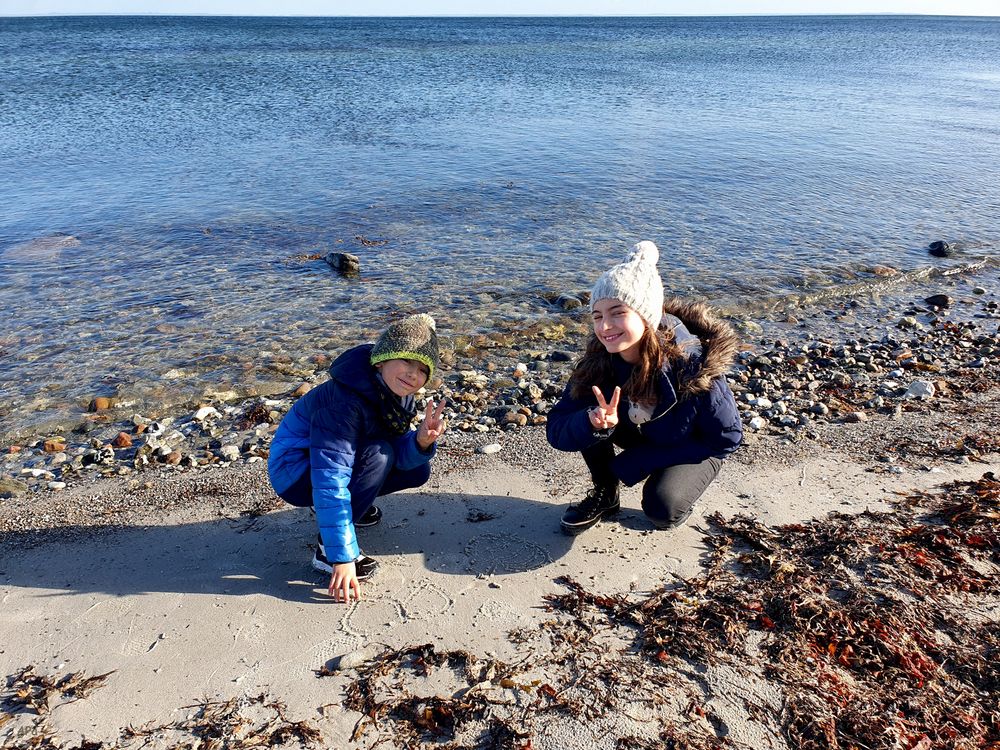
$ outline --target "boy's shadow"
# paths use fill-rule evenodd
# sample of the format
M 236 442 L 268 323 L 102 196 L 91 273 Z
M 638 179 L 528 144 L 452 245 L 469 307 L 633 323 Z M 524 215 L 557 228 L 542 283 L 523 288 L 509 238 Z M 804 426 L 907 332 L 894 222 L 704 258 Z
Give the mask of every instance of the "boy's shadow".
M 122 596 L 156 592 L 247 595 L 260 594 L 290 601 L 315 601 L 329 579 L 309 566 L 317 533 L 314 518 L 307 510 L 288 507 L 268 514 L 170 525 L 109 528 L 75 526 L 43 532 L 11 532 L 0 538 L 4 553 L 0 561 L 0 586 L 41 589 L 46 598 L 86 592 Z M 515 573 L 541 568 L 561 558 L 574 542 L 558 530 L 562 505 L 500 495 L 469 495 L 426 491 L 401 493 L 378 499 L 385 516 L 379 526 L 357 532 L 362 551 L 391 564 L 406 565 L 406 556 L 420 555 L 421 568 L 443 574 L 464 575 Z

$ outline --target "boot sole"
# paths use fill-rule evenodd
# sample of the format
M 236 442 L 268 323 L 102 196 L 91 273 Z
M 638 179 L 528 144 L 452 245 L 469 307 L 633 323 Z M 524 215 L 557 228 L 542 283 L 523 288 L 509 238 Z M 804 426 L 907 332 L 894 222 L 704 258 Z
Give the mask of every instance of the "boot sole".
M 600 515 L 585 523 L 577 524 L 567 524 L 561 520 L 560 524 L 561 528 L 564 533 L 571 536 L 575 536 L 591 528 L 604 519 L 613 517 L 620 512 L 620 506 L 616 508 L 603 511 Z

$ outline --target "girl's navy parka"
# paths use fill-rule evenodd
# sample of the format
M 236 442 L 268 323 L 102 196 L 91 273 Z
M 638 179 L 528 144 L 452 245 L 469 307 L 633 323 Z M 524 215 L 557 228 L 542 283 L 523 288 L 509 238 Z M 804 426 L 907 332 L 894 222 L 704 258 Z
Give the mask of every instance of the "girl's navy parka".
M 272 486 L 279 495 L 290 487 L 307 471 L 311 472 L 314 508 L 327 558 L 338 563 L 354 560 L 360 555 L 354 528 L 349 487 L 356 453 L 362 445 L 376 441 L 387 441 L 394 450 L 395 466 L 403 470 L 412 469 L 430 460 L 436 451 L 436 445 L 425 453 L 418 447 L 414 429 L 400 436 L 390 435 L 379 415 L 381 408 L 376 368 L 370 363 L 372 344 L 366 344 L 346 350 L 331 364 L 328 381 L 312 389 L 297 401 L 283 419 L 272 441 L 268 462 L 268 469 Z
M 734 397 L 725 377 L 735 357 L 739 341 L 730 326 L 714 317 L 704 304 L 666 300 L 663 326 L 670 327 L 687 358 L 678 365 L 664 364 L 660 380 L 660 395 L 651 419 L 637 427 L 645 442 L 618 453 L 610 467 L 623 483 L 631 487 L 657 470 L 680 464 L 700 463 L 710 457 L 723 458 L 737 449 L 743 439 L 742 425 Z M 574 399 L 568 384 L 562 398 L 548 415 L 547 436 L 552 447 L 565 451 L 580 451 L 610 437 L 612 431 L 595 432 L 586 412 L 596 404 L 595 398 Z M 597 384 L 607 400 L 611 399 L 614 387 L 623 385 L 632 369 L 617 355 L 613 355 L 616 378 Z M 622 404 L 620 413 L 628 409 Z

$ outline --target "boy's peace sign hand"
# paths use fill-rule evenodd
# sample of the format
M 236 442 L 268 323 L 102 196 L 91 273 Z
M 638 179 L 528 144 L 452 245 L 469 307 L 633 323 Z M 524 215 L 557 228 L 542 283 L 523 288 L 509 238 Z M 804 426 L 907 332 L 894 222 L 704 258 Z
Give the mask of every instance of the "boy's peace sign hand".
M 596 386 L 591 386 L 599 405 L 590 409 L 587 413 L 591 424 L 595 430 L 603 430 L 610 429 L 616 426 L 618 422 L 617 410 L 622 389 L 616 385 L 610 402 L 606 401 L 600 389 Z
M 442 398 L 438 403 L 436 407 L 432 401 L 428 401 L 424 417 L 417 430 L 416 440 L 421 450 L 427 451 L 446 430 L 446 423 L 443 417 L 446 399 Z

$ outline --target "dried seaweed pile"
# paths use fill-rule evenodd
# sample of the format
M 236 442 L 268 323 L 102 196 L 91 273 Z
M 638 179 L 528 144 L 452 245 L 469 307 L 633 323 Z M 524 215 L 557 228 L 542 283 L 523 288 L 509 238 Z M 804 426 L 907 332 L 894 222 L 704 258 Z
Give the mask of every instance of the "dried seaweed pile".
M 360 740 L 370 725 L 380 730 L 372 748 L 389 741 L 393 747 L 415 748 L 431 742 L 440 747 L 488 747 L 500 750 L 530 750 L 530 741 L 525 740 L 527 733 L 520 729 L 524 716 L 520 720 L 498 714 L 494 709 L 509 704 L 491 692 L 490 688 L 533 690 L 537 686 L 519 685 L 512 679 L 514 668 L 498 660 L 481 660 L 463 650 L 437 652 L 431 643 L 388 652 L 358 668 L 357 677 L 348 687 L 344 707 L 362 714 L 351 735 L 351 742 Z M 451 695 L 415 695 L 403 686 L 401 678 L 409 674 L 420 680 L 441 669 L 451 670 L 449 682 L 463 685 Z M 455 739 L 470 731 L 476 735 L 466 744 Z M 324 669 L 316 672 L 321 678 L 333 674 Z M 391 733 L 384 732 L 387 722 L 391 727 Z
M 987 463 L 986 456 L 1000 452 L 1000 434 L 972 433 L 957 430 L 953 424 L 942 423 L 926 434 L 912 435 L 896 442 L 885 451 L 904 460 L 913 460 L 919 458 L 929 458 L 933 459 L 967 457 L 970 462 Z
M 89 677 L 78 671 L 57 679 L 35 673 L 34 668 L 28 667 L 9 678 L 3 704 L 4 713 L 0 715 L 0 728 L 13 721 L 17 714 L 34 714 L 41 718 L 3 743 L 3 748 L 11 750 L 120 750 L 131 747 L 165 747 L 171 750 L 191 750 L 195 748 L 241 750 L 287 746 L 311 748 L 325 746 L 319 730 L 306 721 L 293 721 L 287 716 L 285 705 L 264 695 L 218 702 L 204 701 L 187 709 L 196 709 L 190 717 L 167 724 L 124 729 L 116 743 L 82 740 L 74 746 L 57 741 L 46 720 L 54 700 L 62 699 L 62 704 L 85 698 L 103 685 L 110 673 Z
M 703 663 L 725 660 L 736 665 L 754 666 L 783 686 L 782 732 L 792 748 L 869 748 L 873 750 L 1000 747 L 1000 629 L 997 622 L 1000 588 L 1000 481 L 990 472 L 977 481 L 952 483 L 939 492 L 908 495 L 894 512 L 836 515 L 808 524 L 769 528 L 751 519 L 713 517 L 712 556 L 707 573 L 676 588 L 662 590 L 638 603 L 596 596 L 567 580 L 571 593 L 550 598 L 553 607 L 570 612 L 601 610 L 609 621 L 640 629 L 642 649 L 652 661 L 688 660 Z M 744 645 L 751 629 L 765 634 L 758 656 L 747 658 Z
M 25 711 L 40 715 L 48 714 L 52 700 L 61 700 L 69 702 L 84 698 L 101 686 L 113 672 L 90 677 L 81 672 L 69 673 L 58 679 L 36 673 L 33 667 L 29 666 L 18 673 L 9 677 L 2 705 L 8 717 L 15 711 Z

